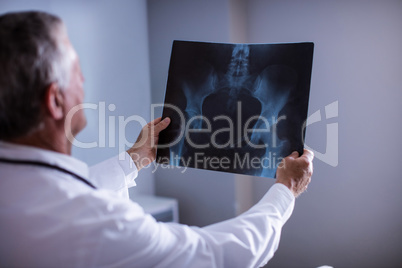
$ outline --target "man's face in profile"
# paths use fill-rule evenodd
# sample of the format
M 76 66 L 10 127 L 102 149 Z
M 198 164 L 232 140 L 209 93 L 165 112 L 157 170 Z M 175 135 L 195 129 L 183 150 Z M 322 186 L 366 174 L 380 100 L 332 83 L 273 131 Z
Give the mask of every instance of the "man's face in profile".
M 65 103 L 64 102 L 65 116 L 74 108 L 76 109 L 73 114 L 71 121 L 71 132 L 75 137 L 86 125 L 86 120 L 84 112 L 81 106 L 79 110 L 77 106 L 82 104 L 84 99 L 84 91 L 83 87 L 84 79 L 83 75 L 81 71 L 80 64 L 78 56 L 76 52 L 72 46 L 68 38 L 67 34 L 63 34 L 62 41 L 66 47 L 67 53 L 66 57 L 69 57 L 72 62 L 70 72 L 69 82 L 67 88 L 63 91 Z

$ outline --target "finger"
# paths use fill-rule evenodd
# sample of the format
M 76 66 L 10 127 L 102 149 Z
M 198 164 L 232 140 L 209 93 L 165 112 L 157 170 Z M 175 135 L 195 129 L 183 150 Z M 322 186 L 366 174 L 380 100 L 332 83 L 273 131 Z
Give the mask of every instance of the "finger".
M 304 149 L 303 155 L 302 156 L 307 158 L 310 162 L 312 162 L 314 158 L 314 153 L 311 151 L 307 149 Z
M 297 151 L 293 151 L 288 157 L 293 158 L 298 158 L 299 157 L 299 153 Z
M 161 119 L 161 117 L 159 117 L 157 118 L 152 121 L 148 123 L 148 125 L 153 126 L 159 123 L 160 123 Z
M 163 130 L 167 128 L 171 121 L 169 117 L 164 118 L 166 119 L 160 120 L 159 119 L 159 123 L 157 123 L 154 127 L 154 134 L 155 136 L 159 135 L 159 133 Z

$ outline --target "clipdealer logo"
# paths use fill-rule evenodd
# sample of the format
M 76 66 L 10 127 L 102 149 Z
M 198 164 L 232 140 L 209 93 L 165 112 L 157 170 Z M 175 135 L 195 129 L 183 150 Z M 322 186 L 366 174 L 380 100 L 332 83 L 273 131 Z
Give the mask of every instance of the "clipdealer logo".
M 314 152 L 316 158 L 333 167 L 338 167 L 338 148 L 339 143 L 338 138 L 338 122 L 333 123 L 326 123 L 326 148 L 325 152 L 319 152 L 310 147 L 305 143 L 305 147 L 310 150 Z M 324 111 L 325 116 L 325 120 L 327 120 L 338 117 L 338 101 L 335 101 L 325 106 Z M 323 121 L 322 116 L 321 109 L 308 116 L 305 127 L 318 123 Z
M 119 116 L 117 121 L 115 115 L 106 116 L 107 112 L 115 112 L 116 106 L 110 103 L 106 109 L 106 102 L 99 102 L 99 104 L 91 103 L 85 103 L 78 105 L 69 111 L 66 120 L 66 135 L 75 146 L 80 148 L 109 147 L 118 147 L 121 152 L 127 147 L 131 147 L 133 145 L 126 139 L 125 130 L 128 124 L 132 122 L 138 122 L 142 127 L 147 124 L 146 120 L 140 116 L 134 115 L 127 117 Z M 98 140 L 90 142 L 80 142 L 73 136 L 69 127 L 73 116 L 78 111 L 84 109 L 94 110 L 98 112 Z M 316 158 L 333 167 L 338 167 L 338 123 L 326 123 L 326 147 L 325 152 L 320 152 L 312 148 L 304 142 L 306 148 L 314 152 Z M 304 130 L 308 126 L 331 119 L 338 117 L 338 101 L 335 101 L 325 106 L 324 111 L 320 109 L 309 116 L 303 125 Z M 163 106 L 162 104 L 154 104 L 151 110 L 152 117 L 155 117 L 154 110 L 156 107 Z M 181 121 L 184 121 L 184 116 L 177 107 L 169 107 L 175 109 L 180 114 Z M 108 143 L 106 140 L 106 132 L 109 132 Z M 180 133 L 180 137 L 183 137 L 184 133 Z M 275 148 L 275 142 L 273 142 L 273 148 Z M 322 114 L 326 115 L 324 120 Z M 179 139 L 174 142 L 178 143 Z M 118 132 L 118 137 L 115 136 Z M 181 132 L 185 132 L 183 129 Z M 214 146 L 218 148 L 219 146 Z

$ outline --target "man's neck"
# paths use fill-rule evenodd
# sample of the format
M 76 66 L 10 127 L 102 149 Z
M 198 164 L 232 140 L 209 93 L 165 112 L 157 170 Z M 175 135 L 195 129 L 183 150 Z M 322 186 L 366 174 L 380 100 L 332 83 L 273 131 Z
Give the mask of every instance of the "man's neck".
M 22 137 L 6 140 L 7 142 L 35 147 L 42 149 L 53 151 L 69 155 L 71 155 L 71 149 L 72 145 L 65 137 L 63 132 L 63 136 L 59 135 L 56 133 L 49 131 L 39 130 L 35 132 Z M 60 137 L 62 138 L 57 138 Z

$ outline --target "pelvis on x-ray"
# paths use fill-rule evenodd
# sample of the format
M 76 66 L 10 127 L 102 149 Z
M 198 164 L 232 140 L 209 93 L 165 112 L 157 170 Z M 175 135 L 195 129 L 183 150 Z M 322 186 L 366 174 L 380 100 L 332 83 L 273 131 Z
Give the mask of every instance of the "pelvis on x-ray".
M 163 115 L 171 118 L 171 125 L 160 134 L 157 162 L 165 164 L 244 174 L 274 178 L 277 167 L 285 156 L 295 150 L 302 152 L 308 104 L 313 50 L 313 43 L 277 44 L 228 44 L 176 41 L 173 44 Z

